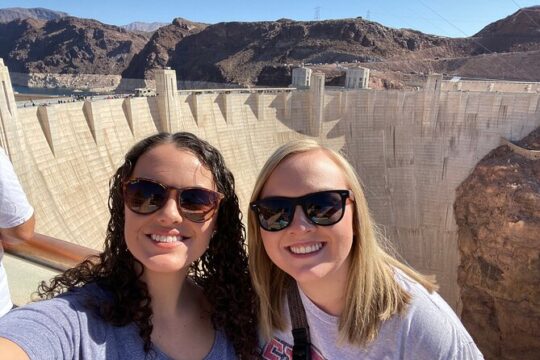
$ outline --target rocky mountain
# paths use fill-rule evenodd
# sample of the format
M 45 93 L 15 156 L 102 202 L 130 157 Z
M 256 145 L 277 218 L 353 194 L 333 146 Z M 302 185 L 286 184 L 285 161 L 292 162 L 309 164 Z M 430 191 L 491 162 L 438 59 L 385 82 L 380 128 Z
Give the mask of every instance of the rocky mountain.
M 413 30 L 389 28 L 360 18 L 328 21 L 300 22 L 284 19 L 273 22 L 242 23 L 238 22 L 214 24 L 176 43 L 174 49 L 161 41 L 159 37 L 152 38 L 145 49 L 147 58 L 160 58 L 162 64 L 176 69 L 180 79 L 281 86 L 290 84 L 291 64 L 310 63 L 316 70 L 325 72 L 331 84 L 338 85 L 344 83 L 344 76 L 327 65 L 316 65 L 339 62 L 341 66 L 361 65 L 375 70 L 372 74 L 381 87 L 402 87 L 422 82 L 423 75 L 434 71 L 452 76 L 532 81 L 540 81 L 540 47 L 540 33 L 537 25 L 540 21 L 538 6 L 520 10 L 514 14 L 488 26 L 473 37 L 456 39 L 427 35 Z M 157 63 L 153 62 L 141 70 L 143 63 L 138 63 L 138 71 L 127 70 L 124 74 L 130 77 L 139 77 L 147 73 Z M 168 48 L 168 61 L 149 48 Z M 172 34 L 167 39 L 168 43 L 174 43 Z
M 72 17 L 64 17 L 56 20 L 46 21 L 32 19 L 18 20 L 0 25 L 0 54 L 11 71 L 29 73 L 80 73 L 103 74 L 119 74 L 128 66 L 134 55 L 140 52 L 148 41 L 148 37 L 142 35 L 129 32 L 117 26 L 106 25 L 94 20 L 76 18 Z
M 508 146 L 500 146 L 482 159 L 470 175 L 459 187 L 456 192 L 455 212 L 457 224 L 459 228 L 458 239 L 461 263 L 458 269 L 458 281 L 461 290 L 462 308 L 462 320 L 487 359 L 537 359 L 540 352 L 540 308 L 540 159 L 513 152 Z M 540 152 L 540 127 L 516 144 L 522 148 Z
M 497 34 L 502 35 L 525 36 L 534 36 L 534 34 L 538 35 L 540 31 L 538 24 L 540 17 L 540 5 L 523 8 L 515 13 L 505 18 L 492 23 L 483 28 L 481 31 L 474 35 L 474 37 L 480 37 Z
M 175 55 L 175 50 L 180 42 L 186 37 L 197 33 L 204 29 L 207 25 L 190 21 L 182 18 L 177 18 L 169 25 L 161 27 L 154 32 L 149 40 L 144 47 L 132 60 L 128 67 L 123 71 L 122 76 L 126 78 L 153 78 L 153 73 L 154 69 L 170 66 L 170 58 Z
M 168 25 L 167 23 L 155 22 L 150 23 L 142 22 L 133 22 L 131 23 L 126 25 L 120 26 L 123 28 L 127 30 L 127 31 L 138 32 L 153 32 L 163 26 Z
M 290 84 L 291 67 L 304 63 L 327 74 L 328 83 L 339 85 L 343 83 L 342 67 L 359 65 L 371 68 L 375 87 L 399 88 L 422 83 L 423 76 L 431 71 L 453 76 L 534 81 L 540 81 L 540 6 L 520 10 L 510 16 L 487 26 L 472 38 L 445 38 L 407 29 L 393 29 L 361 18 L 305 22 L 286 19 L 263 22 L 231 22 L 208 25 L 177 18 L 170 24 L 159 28 L 152 34 L 132 32 L 92 20 L 69 17 L 48 21 L 26 19 L 0 25 L 0 54 L 12 71 L 24 72 L 121 74 L 127 78 L 153 78 L 153 69 L 167 66 L 176 69 L 179 78 L 184 80 L 284 86 Z
M 399 56 L 424 49 L 449 45 L 449 39 L 433 36 L 410 30 L 398 30 L 385 27 L 377 23 L 358 18 L 352 19 L 306 22 L 299 22 L 285 19 L 272 22 L 236 22 L 222 23 L 209 26 L 202 31 L 186 38 L 178 44 L 168 65 L 176 69 L 180 78 L 190 80 L 220 81 L 245 84 L 276 85 L 257 80 L 259 76 L 287 64 L 380 61 L 393 56 Z
M 519 52 L 540 50 L 540 5 L 527 8 L 521 9 L 512 15 L 490 24 L 472 37 L 478 42 L 477 53 L 501 52 Z
M 45 20 L 45 21 L 58 19 L 64 17 L 69 16 L 66 12 L 55 11 L 43 8 L 5 8 L 0 10 L 0 23 L 4 23 L 9 22 L 15 20 L 20 20 L 29 18 L 34 19 L 41 20 Z
M 411 74 L 424 74 L 435 72 L 453 76 L 476 78 L 499 79 L 521 81 L 540 81 L 540 5 L 519 10 L 510 16 L 489 25 L 470 38 L 454 39 L 449 39 L 450 46 L 423 50 L 373 63 L 364 63 L 360 65 L 375 70 L 374 75 L 378 74 L 386 79 L 391 79 L 399 87 L 406 83 Z

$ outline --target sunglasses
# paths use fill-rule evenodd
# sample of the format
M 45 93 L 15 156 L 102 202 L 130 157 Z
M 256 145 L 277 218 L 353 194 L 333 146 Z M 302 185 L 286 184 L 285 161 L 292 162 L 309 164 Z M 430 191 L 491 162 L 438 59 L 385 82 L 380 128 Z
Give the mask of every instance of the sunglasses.
M 194 222 L 199 223 L 205 222 L 213 216 L 220 202 L 224 195 L 220 193 L 207 189 L 197 187 L 177 188 L 165 185 L 153 180 L 139 178 L 135 178 L 124 183 L 124 201 L 127 207 L 132 211 L 138 214 L 147 215 L 154 213 L 163 207 L 168 200 L 170 191 L 176 190 L 176 199 L 178 210 L 182 217 Z
M 300 205 L 306 217 L 311 223 L 322 226 L 329 226 L 338 223 L 343 217 L 347 198 L 353 199 L 353 193 L 349 190 L 330 190 L 312 193 L 299 197 L 270 197 L 255 201 L 250 204 L 250 208 L 256 215 L 260 227 L 267 231 L 279 231 L 285 229 L 292 222 L 297 204 Z

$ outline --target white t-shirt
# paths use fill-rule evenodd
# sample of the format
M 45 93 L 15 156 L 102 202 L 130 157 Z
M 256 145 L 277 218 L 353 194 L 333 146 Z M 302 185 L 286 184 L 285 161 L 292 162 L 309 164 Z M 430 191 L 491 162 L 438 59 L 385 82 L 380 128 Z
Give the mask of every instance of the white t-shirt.
M 458 318 L 446 302 L 437 293 L 429 294 L 425 288 L 397 270 L 396 279 L 401 286 L 412 295 L 412 300 L 403 316 L 395 315 L 387 321 L 382 324 L 377 338 L 365 347 L 361 347 L 347 343 L 338 344 L 338 318 L 327 314 L 319 308 L 300 290 L 300 294 L 304 305 L 310 330 L 312 349 L 312 360 L 358 360 L 362 359 L 385 360 L 399 359 L 403 360 L 470 359 L 483 359 L 482 355 L 465 329 Z M 289 324 L 285 332 L 275 332 L 273 339 L 262 346 L 261 355 L 262 359 L 273 359 L 288 360 L 292 359 L 292 348 L 294 343 Z M 287 304 L 285 304 L 285 314 L 290 318 Z
M 0 228 L 11 228 L 22 224 L 28 220 L 32 215 L 34 211 L 32 207 L 29 203 L 25 194 L 19 182 L 12 165 L 4 150 L 0 147 Z M 0 317 L 8 312 L 13 305 L 11 301 L 5 270 L 1 263 L 3 255 L 3 249 L 0 243 Z

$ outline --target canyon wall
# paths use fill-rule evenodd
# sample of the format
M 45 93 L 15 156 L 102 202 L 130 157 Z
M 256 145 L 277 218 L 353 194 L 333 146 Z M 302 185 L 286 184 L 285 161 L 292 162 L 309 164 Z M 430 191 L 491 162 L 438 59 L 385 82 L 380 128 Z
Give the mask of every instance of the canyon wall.
M 458 280 L 463 305 L 462 320 L 487 359 L 537 360 L 540 353 L 540 126 L 523 140 L 498 147 L 481 160 L 472 173 L 458 188 L 455 205 L 456 219 L 459 227 L 458 244 L 461 259 L 458 271 Z

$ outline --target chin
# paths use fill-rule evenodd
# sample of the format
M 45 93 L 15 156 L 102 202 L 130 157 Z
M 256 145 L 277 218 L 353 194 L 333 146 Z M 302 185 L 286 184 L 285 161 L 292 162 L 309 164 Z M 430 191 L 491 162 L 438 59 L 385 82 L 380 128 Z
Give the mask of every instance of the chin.
M 317 266 L 307 269 L 290 269 L 290 271 L 286 271 L 289 275 L 299 283 L 306 283 L 306 284 L 315 282 L 323 280 L 328 276 L 331 271 L 330 269 L 321 268 L 321 266 Z
M 144 269 L 152 272 L 165 273 L 173 273 L 178 272 L 189 269 L 190 264 L 188 264 L 184 261 L 179 261 L 179 259 L 164 259 L 156 258 L 158 259 L 153 259 L 143 262 Z

